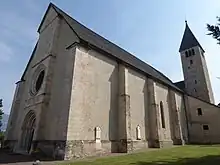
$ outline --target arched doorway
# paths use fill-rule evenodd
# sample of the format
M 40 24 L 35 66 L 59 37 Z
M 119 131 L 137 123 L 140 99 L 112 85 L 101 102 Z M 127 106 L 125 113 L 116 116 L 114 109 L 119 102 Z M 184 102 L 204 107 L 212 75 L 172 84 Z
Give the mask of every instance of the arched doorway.
M 36 116 L 34 112 L 34 110 L 33 112 L 32 110 L 28 112 L 23 122 L 22 129 L 21 141 L 20 145 L 21 149 L 27 152 L 28 153 L 30 152 L 32 144 L 34 134 L 35 130 L 36 122 Z

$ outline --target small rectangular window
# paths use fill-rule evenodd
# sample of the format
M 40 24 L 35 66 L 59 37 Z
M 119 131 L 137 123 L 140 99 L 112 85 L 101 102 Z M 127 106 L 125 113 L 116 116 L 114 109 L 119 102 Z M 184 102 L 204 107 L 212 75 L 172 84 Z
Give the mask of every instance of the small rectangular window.
M 201 108 L 197 108 L 197 112 L 198 116 L 202 116 L 202 109 Z
M 203 125 L 203 130 L 209 130 L 209 126 L 207 125 Z
M 190 64 L 192 65 L 193 64 L 193 60 L 190 60 Z
M 197 84 L 197 80 L 195 80 L 195 84 Z

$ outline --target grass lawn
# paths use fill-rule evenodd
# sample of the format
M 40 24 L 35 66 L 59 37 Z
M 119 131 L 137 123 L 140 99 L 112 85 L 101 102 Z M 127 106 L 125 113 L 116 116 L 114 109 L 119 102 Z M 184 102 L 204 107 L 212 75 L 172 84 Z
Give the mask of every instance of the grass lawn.
M 220 165 L 220 145 L 206 146 L 194 146 L 190 145 L 192 146 L 175 147 L 175 148 L 156 150 L 138 153 L 125 155 L 121 156 L 109 157 L 92 159 L 84 161 L 78 161 L 71 163 L 67 163 L 64 165 Z

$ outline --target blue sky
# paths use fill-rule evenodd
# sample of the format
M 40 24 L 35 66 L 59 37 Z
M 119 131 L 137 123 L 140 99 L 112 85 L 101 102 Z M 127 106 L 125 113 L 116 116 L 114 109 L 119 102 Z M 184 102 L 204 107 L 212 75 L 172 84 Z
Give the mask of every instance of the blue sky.
M 149 64 L 153 66 L 174 81 L 178 81 L 183 79 L 182 68 L 178 51 L 184 30 L 185 26 L 185 19 L 187 19 L 190 27 L 206 52 L 206 58 L 216 103 L 220 103 L 220 81 L 216 77 L 220 76 L 219 69 L 220 53 L 220 45 L 217 45 L 215 40 L 207 36 L 206 23 L 216 23 L 216 16 L 220 16 L 220 5 L 219 0 L 214 0 L 210 1 L 204 0 L 140 0 L 136 1 L 130 0 L 97 0 L 93 1 L 85 0 L 54 0 L 53 2 L 59 7 L 68 13 L 73 17 L 91 29 L 135 55 Z M 0 73 L 1 77 L 0 86 L 0 98 L 3 98 L 4 108 L 5 112 L 9 114 L 15 87 L 15 82 L 18 81 L 22 74 L 38 37 L 37 30 L 43 16 L 50 1 L 48 0 L 11 0 L 3 1 L 0 2 L 0 13 L 1 17 L 0 26 Z

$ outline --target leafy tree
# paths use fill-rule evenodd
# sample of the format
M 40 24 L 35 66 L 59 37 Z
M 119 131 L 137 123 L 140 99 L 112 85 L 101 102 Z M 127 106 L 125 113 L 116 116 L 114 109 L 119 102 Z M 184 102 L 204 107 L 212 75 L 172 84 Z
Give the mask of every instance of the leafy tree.
M 219 28 L 220 24 L 220 17 L 217 17 L 217 23 L 218 24 L 214 25 L 207 24 L 207 28 L 210 33 L 207 34 L 210 35 L 215 39 L 216 39 L 218 44 L 220 44 L 220 26 Z
M 3 113 L 4 115 L 3 111 L 2 106 L 3 108 L 2 99 L 0 99 L 0 133 L 1 131 L 2 123 Z

